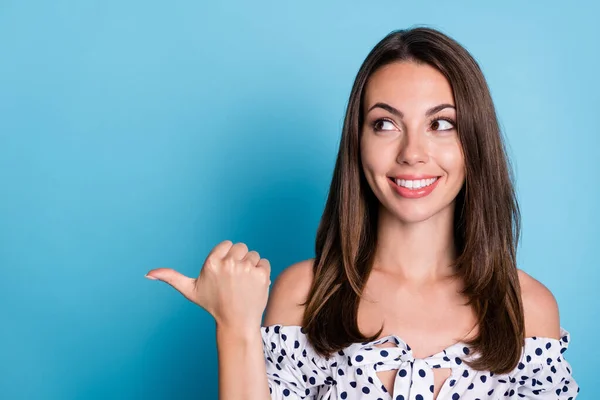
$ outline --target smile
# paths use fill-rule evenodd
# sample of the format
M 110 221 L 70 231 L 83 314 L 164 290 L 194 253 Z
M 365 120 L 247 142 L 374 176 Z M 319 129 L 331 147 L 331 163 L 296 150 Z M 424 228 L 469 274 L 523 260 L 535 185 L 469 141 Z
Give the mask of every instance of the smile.
M 401 186 L 410 189 L 418 189 L 429 186 L 435 182 L 438 178 L 439 177 L 437 177 L 429 179 L 413 180 L 396 179 L 395 182 L 398 186 Z
M 392 178 L 388 178 L 388 180 L 395 191 L 402 197 L 412 199 L 424 197 L 431 193 L 437 185 L 439 181 L 439 177 L 433 177 L 433 178 L 413 180 L 409 180 Z

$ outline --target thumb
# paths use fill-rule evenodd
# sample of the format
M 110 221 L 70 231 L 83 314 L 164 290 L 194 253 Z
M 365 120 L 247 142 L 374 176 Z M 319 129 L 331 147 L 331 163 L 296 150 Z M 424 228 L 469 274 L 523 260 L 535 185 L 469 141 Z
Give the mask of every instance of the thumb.
M 160 268 L 149 271 L 145 276 L 147 278 L 153 280 L 159 280 L 168 284 L 185 296 L 189 301 L 194 301 L 194 295 L 196 283 L 196 279 L 188 277 L 170 268 Z

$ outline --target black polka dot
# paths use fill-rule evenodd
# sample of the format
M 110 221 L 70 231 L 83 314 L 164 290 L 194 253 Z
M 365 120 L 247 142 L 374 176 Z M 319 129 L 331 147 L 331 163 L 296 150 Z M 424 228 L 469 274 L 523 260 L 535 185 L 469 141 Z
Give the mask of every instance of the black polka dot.
M 420 377 L 424 377 L 426 376 L 426 372 L 422 369 L 419 370 L 419 375 Z
M 399 372 L 399 376 L 401 377 L 405 377 L 407 375 L 407 371 L 403 369 L 402 368 Z
M 369 388 L 365 386 L 365 387 L 362 388 L 362 392 L 366 394 L 370 393 L 370 389 Z

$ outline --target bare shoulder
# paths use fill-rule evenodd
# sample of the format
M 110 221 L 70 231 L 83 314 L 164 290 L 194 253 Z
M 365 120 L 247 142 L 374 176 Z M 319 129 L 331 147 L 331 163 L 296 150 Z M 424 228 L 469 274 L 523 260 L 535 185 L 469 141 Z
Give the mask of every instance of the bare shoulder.
M 551 291 L 540 282 L 522 270 L 518 270 L 524 312 L 525 324 L 525 336 L 530 337 L 534 336 L 541 337 L 546 337 L 558 339 L 560 336 L 560 321 L 557 301 Z
M 313 267 L 314 259 L 308 259 L 294 264 L 283 270 L 278 276 L 272 286 L 263 322 L 264 327 L 276 324 L 300 326 L 301 325 L 304 313 L 304 307 L 302 304 L 306 302 L 313 279 Z

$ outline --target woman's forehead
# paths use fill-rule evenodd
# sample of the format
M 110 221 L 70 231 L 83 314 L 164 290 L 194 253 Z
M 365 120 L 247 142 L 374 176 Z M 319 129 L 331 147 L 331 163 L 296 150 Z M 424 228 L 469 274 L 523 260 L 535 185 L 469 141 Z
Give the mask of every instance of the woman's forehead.
M 376 103 L 381 102 L 389 104 L 397 108 L 428 108 L 434 105 L 443 103 L 454 104 L 453 92 L 450 83 L 442 73 L 430 65 L 404 61 L 392 63 L 382 67 L 372 74 L 368 81 L 365 89 L 364 104 L 366 110 Z

